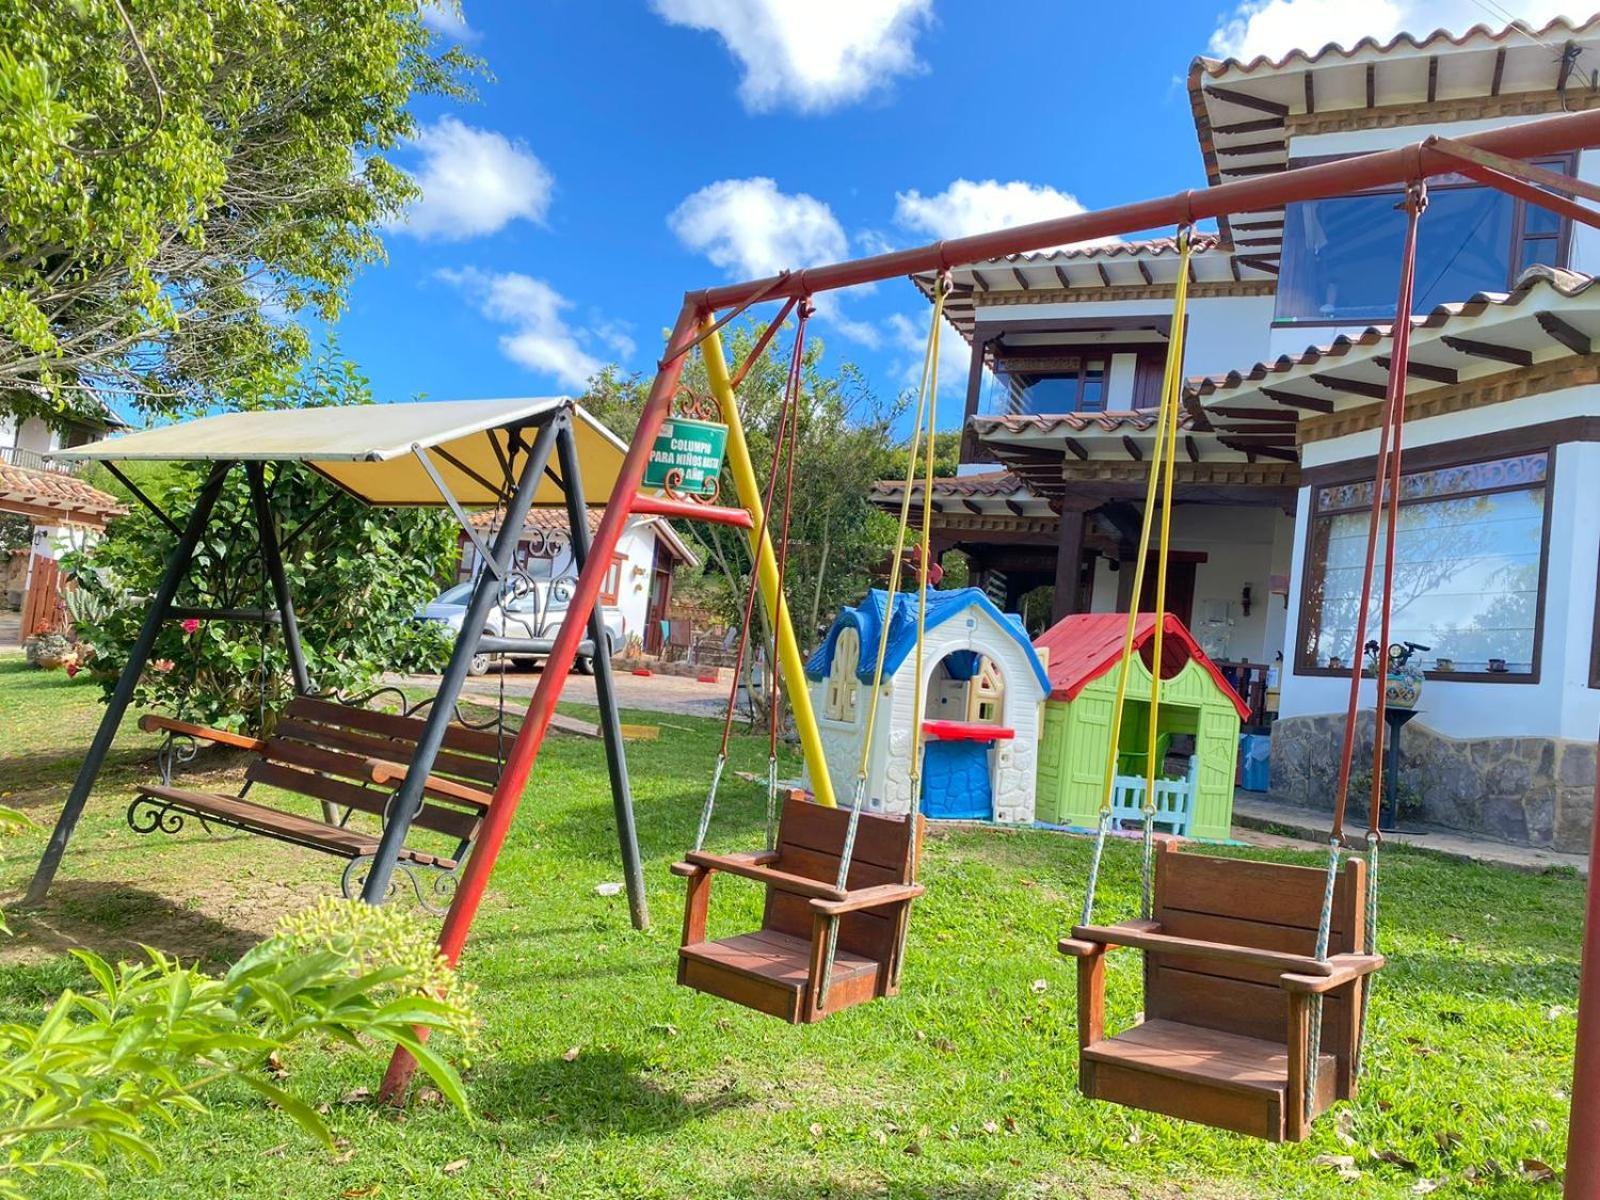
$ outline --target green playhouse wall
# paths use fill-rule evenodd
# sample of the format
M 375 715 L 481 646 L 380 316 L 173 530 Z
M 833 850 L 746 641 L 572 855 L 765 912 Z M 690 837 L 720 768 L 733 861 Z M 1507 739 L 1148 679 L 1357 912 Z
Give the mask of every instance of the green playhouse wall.
M 1039 755 L 1036 819 L 1047 823 L 1091 827 L 1098 822 L 1111 720 L 1119 672 L 1115 667 L 1089 684 L 1074 701 L 1049 700 L 1045 703 Z M 1240 719 L 1233 703 L 1199 662 L 1190 660 L 1174 678 L 1163 682 L 1158 723 L 1162 731 L 1193 733 L 1200 766 L 1190 836 L 1224 841 L 1230 834 Z M 1145 748 L 1151 676 L 1140 657 L 1132 662 L 1122 740 L 1123 750 Z

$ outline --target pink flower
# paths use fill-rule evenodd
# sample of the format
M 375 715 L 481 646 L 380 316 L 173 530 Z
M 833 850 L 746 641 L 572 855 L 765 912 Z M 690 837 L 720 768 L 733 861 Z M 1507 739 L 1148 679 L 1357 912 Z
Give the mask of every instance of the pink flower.
M 79 664 L 75 661 L 68 661 L 65 665 L 65 672 L 69 678 L 74 677 L 80 669 Z
M 173 670 L 175 665 L 173 661 L 168 659 L 153 660 L 150 664 L 151 669 L 164 674 Z
M 187 635 L 192 635 L 199 630 L 201 623 L 197 618 L 189 618 L 182 621 L 180 626 L 183 632 Z

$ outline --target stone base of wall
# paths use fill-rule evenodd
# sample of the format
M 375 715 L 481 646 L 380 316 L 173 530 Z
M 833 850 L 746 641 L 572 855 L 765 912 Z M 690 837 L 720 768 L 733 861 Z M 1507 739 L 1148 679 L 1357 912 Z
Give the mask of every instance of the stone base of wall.
M 1522 844 L 1578 853 L 1588 851 L 1594 814 L 1596 750 L 1595 743 L 1542 737 L 1449 738 L 1430 729 L 1421 715 L 1404 728 L 1401 743 L 1401 778 L 1422 797 L 1421 822 Z M 1272 727 L 1270 797 L 1275 802 L 1332 812 L 1345 719 L 1342 713 L 1281 719 Z M 1370 771 L 1374 714 L 1368 710 L 1358 716 L 1355 762 L 1357 775 Z M 1365 825 L 1366 798 L 1351 793 L 1349 824 Z

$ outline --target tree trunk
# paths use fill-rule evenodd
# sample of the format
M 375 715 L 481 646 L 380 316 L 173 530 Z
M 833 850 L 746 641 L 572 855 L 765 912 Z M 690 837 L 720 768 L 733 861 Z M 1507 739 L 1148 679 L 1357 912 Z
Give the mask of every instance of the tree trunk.
M 820 606 L 831 547 L 831 511 L 825 515 L 821 547 L 809 617 L 808 632 L 814 635 L 818 627 L 820 616 Z

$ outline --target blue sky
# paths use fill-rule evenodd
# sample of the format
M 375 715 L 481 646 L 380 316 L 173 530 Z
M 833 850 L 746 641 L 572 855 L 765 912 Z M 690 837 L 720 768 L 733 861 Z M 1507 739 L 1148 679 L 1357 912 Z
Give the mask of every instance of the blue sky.
M 384 400 L 576 393 L 600 363 L 648 372 L 685 289 L 1205 185 L 1183 78 L 1195 53 L 1260 53 L 1490 21 L 1496 9 L 1542 21 L 1570 5 L 1494 0 L 1122 0 L 1118 3 L 1041 0 L 466 0 L 459 16 L 441 10 L 431 17 L 441 36 L 462 40 L 493 71 L 475 104 L 419 104 L 420 136 L 395 157 L 422 183 L 424 198 L 385 238 L 390 260 L 357 280 L 337 335 Z M 815 325 L 832 362 L 854 359 L 882 395 L 899 391 L 915 373 L 928 307 L 906 281 L 890 281 L 831 301 Z M 941 426 L 958 422 L 958 371 L 948 370 Z

